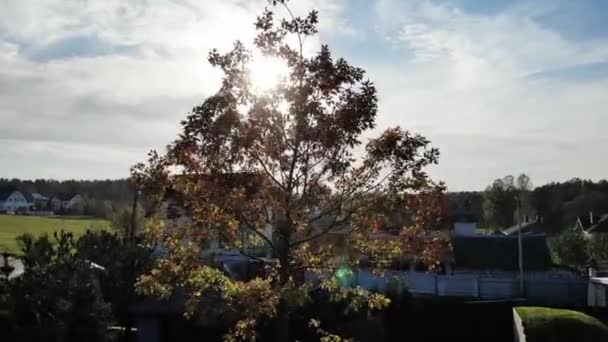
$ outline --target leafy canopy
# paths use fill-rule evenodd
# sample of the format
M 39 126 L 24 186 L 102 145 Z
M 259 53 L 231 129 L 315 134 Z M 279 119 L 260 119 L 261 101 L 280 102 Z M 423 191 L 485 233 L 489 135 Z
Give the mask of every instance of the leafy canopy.
M 148 227 L 149 236 L 162 243 L 167 252 L 153 270 L 140 278 L 139 285 L 143 292 L 167 296 L 177 287 L 185 288 L 190 295 L 189 313 L 195 312 L 205 294 L 221 293 L 225 304 L 241 316 L 229 338 L 248 338 L 252 329 L 261 319 L 276 316 L 284 322 L 292 308 L 305 304 L 311 290 L 319 285 L 329 292 L 348 291 L 337 285 L 333 275 L 338 266 L 355 265 L 362 254 L 369 256 L 377 267 L 400 255 L 415 255 L 429 265 L 435 264 L 446 241 L 426 230 L 438 220 L 443 186 L 430 180 L 424 168 L 437 162 L 439 152 L 422 136 L 397 127 L 387 129 L 376 137 L 365 140 L 375 129 L 378 104 L 376 88 L 365 76 L 364 70 L 333 56 L 325 44 L 316 54 L 304 55 L 303 43 L 317 33 L 318 13 L 312 10 L 306 17 L 295 17 L 286 6 L 288 16 L 280 20 L 270 8 L 257 18 L 254 51 L 237 41 L 229 52 L 210 51 L 208 61 L 224 73 L 219 90 L 193 109 L 182 123 L 182 131 L 163 156 L 153 151 L 147 163 L 136 164 L 132 170 L 133 179 L 160 208 L 169 200 L 185 209 L 187 220 L 169 219 L 161 209 Z M 211 262 L 201 262 L 201 249 L 220 236 L 226 248 L 241 248 L 244 232 L 259 239 L 275 259 L 262 277 L 247 281 L 237 281 L 225 275 Z M 252 80 L 250 68 L 257 54 L 285 64 L 288 71 L 270 90 L 260 92 Z M 386 215 L 398 209 L 407 213 L 406 224 L 388 239 L 374 239 L 387 222 Z M 372 295 L 369 305 L 378 309 L 388 302 Z M 348 248 L 338 249 L 339 243 L 327 242 L 336 237 L 349 241 Z M 289 45 L 290 37 L 298 38 L 296 46 Z M 313 282 L 304 273 L 316 275 Z M 274 5 L 285 5 L 283 0 Z

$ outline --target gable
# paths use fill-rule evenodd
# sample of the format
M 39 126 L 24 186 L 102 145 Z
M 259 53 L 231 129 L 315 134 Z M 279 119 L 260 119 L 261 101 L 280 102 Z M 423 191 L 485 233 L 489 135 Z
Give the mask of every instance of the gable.
M 15 191 L 6 199 L 10 202 L 12 199 L 12 202 L 25 202 L 26 200 L 26 199 L 21 192 L 17 191 Z

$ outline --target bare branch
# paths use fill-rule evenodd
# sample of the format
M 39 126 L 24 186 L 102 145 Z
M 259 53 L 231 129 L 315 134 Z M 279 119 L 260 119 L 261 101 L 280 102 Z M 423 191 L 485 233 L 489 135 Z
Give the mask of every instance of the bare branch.
M 316 239 L 321 237 L 329 233 L 334 228 L 340 225 L 349 221 L 351 217 L 352 213 L 351 211 L 350 213 L 343 218 L 344 219 L 337 220 L 338 216 L 335 216 L 331 223 L 325 228 L 320 232 L 303 239 L 290 244 L 290 247 L 296 246 Z
M 258 153 L 252 153 L 252 155 L 258 162 L 261 165 L 265 172 L 274 183 L 281 188 L 281 189 L 286 190 L 285 186 L 275 178 L 266 165 L 257 154 Z
M 240 214 L 240 219 L 245 223 L 245 227 L 253 232 L 265 241 L 269 246 L 272 250 L 274 250 L 274 246 L 271 240 L 262 233 L 256 229 L 255 228 L 254 226 L 249 223 L 244 215 Z

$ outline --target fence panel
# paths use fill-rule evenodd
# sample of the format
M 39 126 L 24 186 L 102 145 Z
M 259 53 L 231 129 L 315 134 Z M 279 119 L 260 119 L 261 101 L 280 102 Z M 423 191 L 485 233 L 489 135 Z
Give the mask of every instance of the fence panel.
M 480 298 L 485 299 L 499 299 L 514 298 L 518 296 L 519 288 L 519 284 L 517 280 L 509 279 L 483 278 L 479 279 L 480 294 Z
M 438 295 L 441 296 L 468 297 L 479 297 L 479 285 L 478 278 L 474 276 L 462 276 L 452 275 L 450 276 L 438 276 Z

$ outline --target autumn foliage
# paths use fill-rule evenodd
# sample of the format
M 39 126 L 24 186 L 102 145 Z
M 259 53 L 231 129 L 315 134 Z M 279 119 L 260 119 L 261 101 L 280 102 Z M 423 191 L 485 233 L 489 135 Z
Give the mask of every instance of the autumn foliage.
M 286 9 L 286 19 L 277 19 L 272 7 L 257 18 L 254 49 L 285 64 L 290 72 L 269 91 L 259 91 L 252 82 L 249 67 L 255 54 L 239 41 L 229 52 L 210 51 L 208 61 L 224 73 L 219 90 L 193 109 L 182 122 L 182 132 L 163 155 L 151 151 L 149 161 L 132 167 L 133 178 L 158 209 L 148 225 L 150 239 L 160 242 L 166 252 L 151 272 L 142 276 L 138 284 L 141 292 L 168 297 L 177 287 L 188 292 L 187 314 L 192 315 L 221 308 L 235 315 L 236 324 L 227 339 L 249 339 L 255 335 L 256 325 L 263 319 L 276 318 L 280 324 L 277 340 L 289 340 L 288 323 L 290 312 L 310 300 L 310 291 L 321 288 L 341 299 L 353 300 L 355 309 L 367 308 L 380 309 L 389 303 L 382 295 L 367 296 L 364 290 L 339 287 L 333 274 L 341 266 L 357 267 L 360 256 L 369 256 L 377 268 L 387 265 L 386 260 L 405 255 L 415 256 L 431 267 L 437 263 L 446 241 L 428 229 L 435 227 L 441 215 L 442 185 L 432 182 L 425 171 L 426 167 L 437 162 L 439 153 L 424 137 L 398 127 L 387 129 L 376 137 L 365 139 L 374 132 L 378 102 L 375 85 L 365 77 L 365 72 L 341 58 L 334 58 L 326 45 L 310 56 L 303 52 L 304 39 L 317 33 L 317 14 L 314 10 L 305 17 L 294 17 Z M 274 262 L 268 262 L 263 276 L 248 280 L 235 280 L 201 257 L 201 251 L 213 240 L 221 237 L 225 247 L 243 252 L 243 233 L 267 248 Z M 180 222 L 168 219 L 163 208 L 169 198 L 177 201 L 188 219 Z M 385 231 L 387 213 L 400 209 L 407 218 L 398 231 Z M 221 306 L 205 307 L 203 298 L 221 298 Z M 373 238 L 380 232 L 390 235 L 389 239 Z M 296 47 L 288 44 L 289 36 L 297 39 Z M 313 320 L 310 327 L 317 329 L 323 324 Z M 349 248 L 337 248 L 336 240 L 340 240 Z

